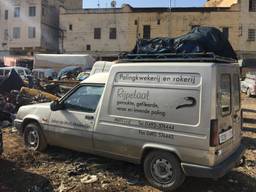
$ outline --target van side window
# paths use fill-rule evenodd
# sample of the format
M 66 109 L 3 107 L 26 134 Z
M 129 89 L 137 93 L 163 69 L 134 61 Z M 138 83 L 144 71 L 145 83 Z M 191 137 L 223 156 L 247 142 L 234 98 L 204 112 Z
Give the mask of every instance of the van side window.
M 64 101 L 64 105 L 65 109 L 77 111 L 86 112 L 92 113 L 95 112 L 104 89 L 104 87 L 102 86 L 81 86 L 72 94 Z
M 220 84 L 221 88 L 220 92 L 221 100 L 220 99 L 221 105 L 221 111 L 223 116 L 225 115 L 229 115 L 231 112 L 231 78 L 230 74 L 222 74 L 221 76 L 221 80 Z
M 0 76 L 3 76 L 4 75 L 4 71 L 2 70 L 0 70 Z
M 233 104 L 234 102 L 234 107 L 236 111 L 240 110 L 240 79 L 238 74 L 234 74 L 233 79 L 234 93 L 233 92 L 234 96 L 234 99 Z

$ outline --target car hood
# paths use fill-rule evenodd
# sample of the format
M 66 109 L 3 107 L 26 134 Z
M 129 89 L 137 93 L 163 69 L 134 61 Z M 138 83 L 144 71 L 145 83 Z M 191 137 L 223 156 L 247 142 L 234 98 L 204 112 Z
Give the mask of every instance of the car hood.
M 36 104 L 24 106 L 21 107 L 18 112 L 16 118 L 18 119 L 22 119 L 26 117 L 27 116 L 31 116 L 36 117 L 40 119 L 43 117 L 47 117 L 46 118 L 50 115 L 51 110 L 50 109 L 50 103 L 43 103 L 39 104 Z

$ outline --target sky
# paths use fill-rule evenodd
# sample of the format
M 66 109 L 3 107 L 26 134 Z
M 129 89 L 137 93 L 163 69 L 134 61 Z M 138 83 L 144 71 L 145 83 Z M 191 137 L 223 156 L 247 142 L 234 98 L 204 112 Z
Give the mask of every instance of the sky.
M 169 7 L 171 1 L 172 7 L 199 7 L 203 5 L 206 0 L 120 0 L 116 0 L 117 4 L 117 7 L 120 7 L 122 4 L 127 3 L 134 7 Z M 84 0 L 84 8 L 97 8 L 98 6 L 98 1 L 99 3 L 101 8 L 111 7 L 110 6 L 111 0 Z

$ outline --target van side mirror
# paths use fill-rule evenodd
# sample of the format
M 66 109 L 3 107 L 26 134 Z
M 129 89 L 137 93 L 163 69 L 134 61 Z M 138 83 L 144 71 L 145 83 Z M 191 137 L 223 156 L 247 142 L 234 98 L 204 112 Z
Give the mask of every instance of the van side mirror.
M 60 101 L 58 100 L 53 101 L 50 105 L 50 109 L 53 111 L 57 111 L 60 110 L 64 108 L 62 104 L 58 102 Z

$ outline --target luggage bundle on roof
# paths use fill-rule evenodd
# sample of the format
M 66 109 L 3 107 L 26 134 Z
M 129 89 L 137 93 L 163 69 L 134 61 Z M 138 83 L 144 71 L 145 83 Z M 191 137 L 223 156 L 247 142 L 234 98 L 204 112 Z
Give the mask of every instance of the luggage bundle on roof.
M 157 59 L 162 60 L 174 60 L 180 61 L 184 59 L 194 61 L 207 61 L 211 60 L 223 62 L 232 62 L 237 61 L 237 56 L 231 45 L 228 40 L 221 31 L 216 28 L 212 27 L 197 27 L 187 34 L 176 38 L 166 38 L 168 37 L 161 38 L 157 38 L 148 40 L 142 39 L 138 40 L 134 49 L 129 53 L 124 53 L 120 55 L 120 60 L 143 60 L 148 61 Z

